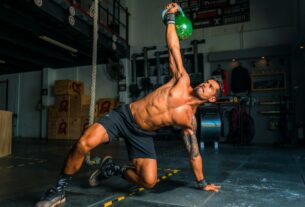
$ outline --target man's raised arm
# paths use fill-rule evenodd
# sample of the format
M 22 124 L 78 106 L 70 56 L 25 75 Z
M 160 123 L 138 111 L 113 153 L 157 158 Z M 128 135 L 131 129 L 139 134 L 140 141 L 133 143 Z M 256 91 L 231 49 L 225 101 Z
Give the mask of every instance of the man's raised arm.
M 175 23 L 174 17 L 178 10 L 178 6 L 176 3 L 172 3 L 166 6 L 167 10 L 168 8 L 167 14 L 172 15 L 172 17 L 169 16 L 166 23 L 167 23 L 166 30 L 166 40 L 169 51 L 169 69 L 171 73 L 174 78 L 179 79 L 184 73 L 186 74 L 183 64 L 180 49 L 180 45 L 178 37 L 176 32 Z

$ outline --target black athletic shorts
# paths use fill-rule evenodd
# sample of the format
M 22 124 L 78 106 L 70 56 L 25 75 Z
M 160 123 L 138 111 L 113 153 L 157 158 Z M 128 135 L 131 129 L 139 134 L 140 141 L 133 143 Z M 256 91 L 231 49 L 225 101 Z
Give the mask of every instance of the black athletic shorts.
M 156 133 L 153 131 L 146 131 L 140 128 L 133 118 L 129 105 L 130 104 L 126 104 L 119 107 L 113 110 L 105 115 L 96 122 L 99 123 L 105 128 L 108 134 L 110 142 L 114 139 L 120 137 L 124 138 L 127 148 L 129 159 L 131 160 L 134 158 L 149 158 L 156 159 L 156 154 L 154 144 L 153 137 Z

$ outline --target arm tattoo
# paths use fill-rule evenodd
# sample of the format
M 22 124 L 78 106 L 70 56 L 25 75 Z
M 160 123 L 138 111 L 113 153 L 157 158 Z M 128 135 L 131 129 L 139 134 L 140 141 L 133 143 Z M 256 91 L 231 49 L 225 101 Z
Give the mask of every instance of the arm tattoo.
M 196 135 L 195 134 L 190 135 L 188 134 L 184 134 L 183 137 L 184 142 L 186 146 L 188 152 L 191 157 L 192 158 L 197 157 L 199 154 L 198 144 Z M 196 133 L 197 127 L 197 122 L 195 116 L 193 116 L 192 125 L 194 134 L 195 133 Z
M 188 152 L 191 158 L 194 158 L 198 156 L 199 155 L 199 151 L 198 146 L 197 139 L 196 135 L 192 134 L 194 135 L 184 135 L 183 138 L 185 144 Z
M 193 116 L 192 121 L 193 131 L 196 132 L 197 130 L 197 121 L 195 116 Z

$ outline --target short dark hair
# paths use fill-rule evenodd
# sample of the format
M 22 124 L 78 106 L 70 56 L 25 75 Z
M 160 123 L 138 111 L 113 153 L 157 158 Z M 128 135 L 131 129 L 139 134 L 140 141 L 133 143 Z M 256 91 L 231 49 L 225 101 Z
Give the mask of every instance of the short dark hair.
M 223 90 L 224 92 L 223 87 L 223 82 L 217 79 L 213 78 L 212 80 L 216 81 L 219 86 L 219 89 L 217 90 L 216 91 L 215 97 L 217 98 L 222 96 L 223 94 Z

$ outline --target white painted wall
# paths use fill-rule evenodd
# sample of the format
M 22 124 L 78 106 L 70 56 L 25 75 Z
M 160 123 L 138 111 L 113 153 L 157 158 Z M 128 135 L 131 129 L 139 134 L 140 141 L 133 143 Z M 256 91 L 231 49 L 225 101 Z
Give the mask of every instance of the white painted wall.
M 40 111 L 36 109 L 38 105 L 41 100 L 41 86 L 42 80 L 41 78 L 42 72 L 37 72 L 20 73 L 20 81 L 19 108 L 18 118 L 19 120 L 19 137 L 28 137 L 35 138 L 40 137 Z
M 9 94 L 8 101 L 9 105 L 8 109 L 13 112 L 16 117 L 13 121 L 13 136 L 19 137 L 34 138 L 40 137 L 40 112 L 35 108 L 41 99 L 40 95 L 41 87 L 41 71 L 35 72 L 5 75 L 0 76 L 0 80 L 5 79 L 9 79 Z

